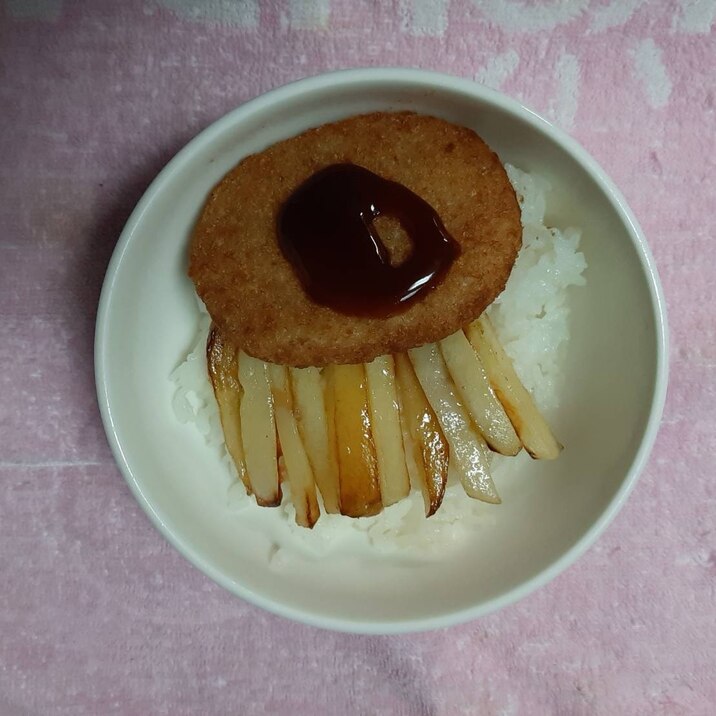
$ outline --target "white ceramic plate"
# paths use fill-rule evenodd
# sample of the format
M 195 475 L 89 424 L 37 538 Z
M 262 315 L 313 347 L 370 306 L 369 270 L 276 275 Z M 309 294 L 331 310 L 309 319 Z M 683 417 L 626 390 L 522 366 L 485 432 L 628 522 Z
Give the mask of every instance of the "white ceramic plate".
M 188 144 L 158 176 L 133 213 L 119 241 L 108 270 L 99 307 L 96 338 L 96 378 L 102 418 L 115 457 L 136 498 L 168 540 L 206 574 L 234 593 L 276 613 L 315 625 L 351 631 L 386 633 L 439 627 L 477 617 L 509 603 L 548 581 L 586 550 L 622 505 L 645 461 L 656 434 L 666 389 L 666 327 L 663 298 L 648 247 L 623 198 L 593 160 L 570 138 L 533 113 L 501 95 L 464 80 L 414 70 L 374 69 L 333 73 L 295 83 L 255 99 L 221 119 Z M 566 449 L 557 462 L 542 464 L 520 461 L 519 468 L 498 476 L 502 501 L 469 540 L 424 565 L 375 553 L 363 556 L 336 551 L 325 558 L 268 565 L 277 536 L 275 511 L 254 509 L 237 516 L 227 507 L 225 468 L 197 431 L 178 422 L 172 411 L 173 385 L 168 377 L 189 348 L 198 323 L 193 287 L 185 273 L 190 232 L 209 190 L 243 157 L 313 126 L 367 111 L 403 109 L 435 115 L 475 129 L 508 163 L 548 176 L 553 186 L 547 217 L 557 226 L 583 226 L 582 248 L 588 259 L 587 287 L 572 292 L 572 328 L 561 407 L 552 421 Z

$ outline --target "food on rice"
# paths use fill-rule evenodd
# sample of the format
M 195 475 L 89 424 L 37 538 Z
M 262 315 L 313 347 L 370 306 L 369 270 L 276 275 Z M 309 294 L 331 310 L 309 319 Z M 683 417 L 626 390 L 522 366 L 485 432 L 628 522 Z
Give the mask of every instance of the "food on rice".
M 380 533 L 381 513 L 421 495 L 424 515 L 437 519 L 444 499 L 454 503 L 450 483 L 460 482 L 465 493 L 486 503 L 501 502 L 491 474 L 492 454 L 515 455 L 523 448 L 535 459 L 556 459 L 561 449 L 534 400 L 548 406 L 559 372 L 559 347 L 568 337 L 566 289 L 583 282 L 584 258 L 578 251 L 579 231 L 544 227 L 545 181 L 502 165 L 474 133 L 436 119 L 403 113 L 367 115 L 313 130 L 246 159 L 215 188 L 199 221 L 192 246 L 190 272 L 213 320 L 207 352 L 216 403 L 190 387 L 203 360 L 194 352 L 175 373 L 177 410 L 207 425 L 215 440 L 216 406 L 236 475 L 260 505 L 278 505 L 287 493 L 292 517 L 301 527 L 314 527 L 322 513 L 364 518 Z M 356 194 L 363 203 L 359 216 L 389 278 L 421 248 L 404 215 L 381 216 L 380 198 L 359 194 L 368 186 L 408 196 L 429 217 L 443 234 L 446 248 L 454 236 L 458 247 L 440 273 L 432 270 L 401 306 L 386 303 L 367 315 L 350 302 L 362 296 L 359 280 L 343 295 L 339 273 L 329 293 L 314 293 L 304 271 L 326 271 L 321 252 L 305 254 L 305 244 L 284 246 L 283 219 L 299 198 L 310 197 L 313 211 L 321 207 L 320 181 L 342 182 L 347 189 L 328 192 L 333 205 Z M 302 205 L 292 218 L 302 241 L 313 242 L 311 216 Z M 319 250 L 341 239 L 329 222 Z M 441 156 L 416 149 L 427 135 L 438 140 L 428 145 Z M 363 241 L 360 224 L 353 238 L 345 225 L 345 242 Z M 377 136 L 394 140 L 367 153 Z M 348 273 L 365 247 L 359 246 L 355 258 L 341 264 Z M 456 192 L 446 192 L 451 170 Z M 408 231 L 408 249 L 402 243 L 401 229 Z M 247 187 L 259 176 L 258 187 L 252 194 Z M 376 296 L 366 289 L 366 304 Z M 513 268 L 518 243 L 523 245 Z

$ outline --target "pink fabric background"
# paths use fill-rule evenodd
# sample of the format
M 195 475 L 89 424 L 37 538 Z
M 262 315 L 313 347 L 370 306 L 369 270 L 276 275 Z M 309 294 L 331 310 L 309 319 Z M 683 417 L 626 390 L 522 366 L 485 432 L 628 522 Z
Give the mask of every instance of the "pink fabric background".
M 391 3 L 346 0 L 65 2 L 61 0 L 0 0 L 0 417 L 0 714 L 542 714 L 713 714 L 716 700 L 716 485 L 713 478 L 716 419 L 714 301 L 716 36 L 714 0 L 659 2 L 605 0 L 551 1 L 401 0 Z M 617 181 L 645 228 L 663 280 L 671 318 L 671 381 L 663 425 L 644 476 L 613 526 L 579 563 L 544 589 L 499 614 L 447 631 L 395 638 L 345 636 L 312 629 L 268 615 L 229 595 L 188 564 L 149 524 L 114 466 L 99 420 L 93 385 L 92 350 L 95 310 L 106 264 L 126 218 L 154 175 L 182 145 L 210 122 L 251 97 L 293 79 L 331 69 L 362 65 L 400 65 L 429 68 L 478 79 L 523 101 L 569 130 Z

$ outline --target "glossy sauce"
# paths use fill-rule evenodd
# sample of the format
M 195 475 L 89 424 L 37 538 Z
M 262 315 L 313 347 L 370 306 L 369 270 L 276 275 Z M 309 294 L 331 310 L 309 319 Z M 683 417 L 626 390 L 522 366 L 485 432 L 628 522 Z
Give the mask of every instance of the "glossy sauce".
M 402 311 L 437 285 L 460 252 L 459 244 L 449 235 L 437 213 L 427 202 L 401 184 L 384 179 L 364 168 L 351 164 L 334 164 L 312 175 L 287 198 L 278 216 L 278 241 L 284 255 L 294 268 L 305 290 L 314 301 L 346 314 L 386 317 Z M 380 215 L 397 219 L 412 245 L 410 255 L 398 266 L 391 265 L 389 253 L 373 223 Z

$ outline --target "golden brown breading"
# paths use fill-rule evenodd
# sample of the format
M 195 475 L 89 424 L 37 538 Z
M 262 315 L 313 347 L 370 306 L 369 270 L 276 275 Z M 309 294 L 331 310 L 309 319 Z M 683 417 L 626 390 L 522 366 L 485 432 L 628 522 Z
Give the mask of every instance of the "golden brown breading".
M 248 354 L 275 363 L 298 366 L 368 362 L 378 355 L 401 351 L 446 337 L 481 314 L 503 289 L 521 244 L 520 210 L 513 189 L 498 158 L 473 131 L 432 117 L 405 112 L 362 115 L 313 129 L 246 158 L 213 189 L 196 226 L 191 244 L 189 273 L 213 320 L 227 337 Z M 306 178 L 330 164 L 355 163 L 387 179 L 401 183 L 428 202 L 437 211 L 449 233 L 461 246 L 461 253 L 438 286 L 403 312 L 388 318 L 358 317 L 336 312 L 309 299 L 279 247 L 276 234 L 276 218 L 284 201 Z

